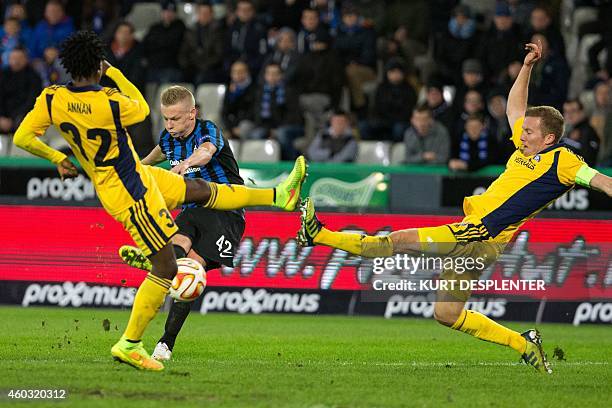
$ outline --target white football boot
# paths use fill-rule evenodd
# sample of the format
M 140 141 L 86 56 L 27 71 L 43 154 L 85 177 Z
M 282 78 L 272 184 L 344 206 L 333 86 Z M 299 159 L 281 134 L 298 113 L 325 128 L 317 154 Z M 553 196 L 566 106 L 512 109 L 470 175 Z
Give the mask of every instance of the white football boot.
M 157 343 L 157 344 L 151 357 L 156 360 L 159 361 L 167 361 L 171 359 L 172 353 L 172 352 L 165 343 L 161 342 Z

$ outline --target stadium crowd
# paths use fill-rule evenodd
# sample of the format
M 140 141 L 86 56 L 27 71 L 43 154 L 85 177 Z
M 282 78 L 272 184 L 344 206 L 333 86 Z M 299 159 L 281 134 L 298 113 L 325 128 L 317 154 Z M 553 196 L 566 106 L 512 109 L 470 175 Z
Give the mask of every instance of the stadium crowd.
M 612 0 L 574 0 L 539 2 L 528 0 L 487 1 L 427 0 L 370 0 L 336 1 L 332 0 L 220 1 L 189 3 L 191 25 L 183 17 L 186 4 L 162 0 L 159 19 L 140 34 L 129 18 L 139 2 L 111 0 L 62 1 L 58 0 L 4 2 L 0 46 L 2 69 L 0 80 L 0 133 L 9 134 L 15 130 L 44 86 L 70 81 L 58 61 L 58 44 L 76 29 L 92 29 L 108 43 L 107 59 L 144 92 L 150 84 L 180 83 L 203 84 L 226 84 L 219 122 L 229 139 L 276 139 L 281 147 L 282 159 L 289 160 L 304 152 L 312 161 L 349 162 L 355 159 L 360 141 L 386 141 L 404 144 L 406 164 L 447 164 L 450 169 L 470 171 L 491 164 L 504 164 L 513 148 L 505 108 L 507 94 L 521 67 L 526 42 L 541 42 L 544 56 L 531 77 L 529 101 L 532 105 L 546 104 L 558 108 L 566 119 L 565 143 L 577 149 L 589 165 L 612 166 L 612 24 Z M 156 139 L 150 119 L 130 131 L 140 154 L 147 152 Z

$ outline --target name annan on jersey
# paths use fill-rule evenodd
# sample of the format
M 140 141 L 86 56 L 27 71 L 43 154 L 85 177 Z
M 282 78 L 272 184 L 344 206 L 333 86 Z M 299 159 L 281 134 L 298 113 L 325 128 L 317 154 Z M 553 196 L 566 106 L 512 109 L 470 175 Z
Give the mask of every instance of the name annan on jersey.
M 87 114 L 91 114 L 92 112 L 91 104 L 82 103 L 76 102 L 67 102 L 67 111 L 72 113 Z

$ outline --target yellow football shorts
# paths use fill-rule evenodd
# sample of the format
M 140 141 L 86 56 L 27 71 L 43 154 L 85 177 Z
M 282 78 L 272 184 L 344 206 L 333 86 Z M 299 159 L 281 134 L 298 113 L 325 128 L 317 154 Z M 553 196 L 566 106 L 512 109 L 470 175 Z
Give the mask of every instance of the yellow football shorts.
M 177 233 L 178 229 L 171 215 L 169 210 L 176 208 L 184 202 L 186 189 L 186 185 L 183 177 L 179 175 L 157 167 L 143 166 L 141 177 L 147 191 L 142 199 L 115 217 L 131 235 L 134 241 L 147 257 L 155 254 L 165 246 L 173 235 Z
M 479 278 L 483 271 L 494 263 L 502 253 L 513 232 L 508 234 L 503 232 L 494 238 L 491 237 L 479 218 L 470 215 L 465 217 L 460 223 L 455 223 L 434 227 L 419 228 L 418 232 L 422 250 L 426 253 L 432 255 L 443 255 L 449 258 L 459 259 L 463 262 L 470 257 L 474 264 L 483 266 L 464 270 L 460 273 L 453 269 L 444 269 L 440 275 L 440 279 L 458 282 L 453 286 L 457 289 L 446 291 L 439 291 L 438 295 L 439 299 L 459 301 L 467 301 L 471 293 L 469 290 L 460 290 L 459 280 L 474 280 Z

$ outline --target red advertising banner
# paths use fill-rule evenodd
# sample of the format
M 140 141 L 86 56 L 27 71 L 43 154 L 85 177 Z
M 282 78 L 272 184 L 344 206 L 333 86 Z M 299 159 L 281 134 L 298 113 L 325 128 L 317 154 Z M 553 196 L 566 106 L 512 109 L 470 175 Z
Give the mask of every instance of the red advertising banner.
M 138 286 L 146 273 L 123 265 L 117 254 L 119 246 L 133 242 L 123 228 L 100 208 L 20 206 L 0 206 L 0 280 L 40 282 L 84 282 L 115 286 Z M 235 257 L 235 267 L 208 272 L 208 284 L 212 287 L 242 287 L 326 290 L 359 290 L 364 288 L 371 275 L 363 276 L 361 259 L 327 247 L 299 248 L 294 240 L 299 224 L 298 213 L 249 211 L 245 234 Z M 538 273 L 548 278 L 547 296 L 565 300 L 577 300 L 589 298 L 612 298 L 612 220 L 535 219 L 526 224 L 514 245 L 511 253 L 503 255 L 489 278 L 508 277 L 515 273 Z M 460 217 L 440 216 L 321 213 L 320 217 L 330 229 L 372 234 L 395 230 L 423 226 L 432 226 L 458 221 Z M 528 294 L 516 291 L 515 295 Z

